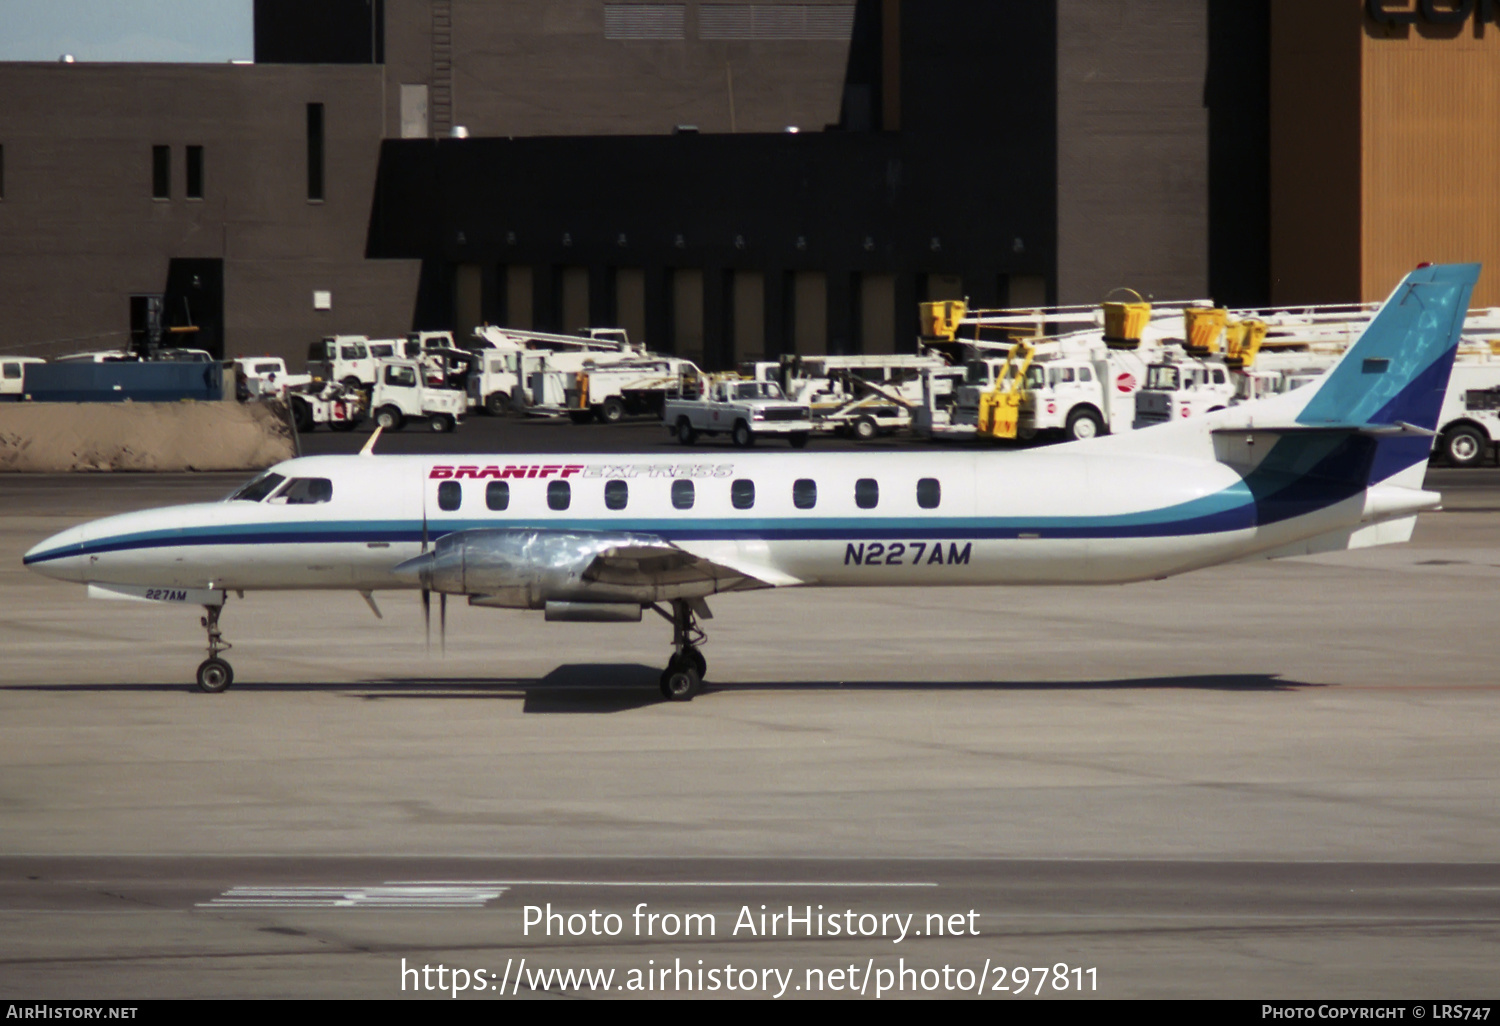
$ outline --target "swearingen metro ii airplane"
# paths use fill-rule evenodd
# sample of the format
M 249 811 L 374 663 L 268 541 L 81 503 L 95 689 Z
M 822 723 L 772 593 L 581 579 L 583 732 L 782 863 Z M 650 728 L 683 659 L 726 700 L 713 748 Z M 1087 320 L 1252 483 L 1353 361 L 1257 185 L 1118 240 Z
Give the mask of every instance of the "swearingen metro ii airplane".
M 204 605 L 210 654 L 196 674 L 201 689 L 219 692 L 233 681 L 217 622 L 228 592 L 294 589 L 356 589 L 372 604 L 374 590 L 421 587 L 426 611 L 430 592 L 467 596 L 471 605 L 544 610 L 547 620 L 638 621 L 649 607 L 674 624 L 674 652 L 660 680 L 667 698 L 692 699 L 706 669 L 698 620 L 709 616 L 705 598 L 721 592 L 792 586 L 914 586 L 1118 583 L 1161 578 L 1217 564 L 1392 543 L 1409 540 L 1418 512 L 1438 506 L 1441 497 L 1420 487 L 1478 264 L 1419 267 L 1399 285 L 1358 341 L 1320 381 L 1293 392 L 1145 430 L 1025 451 L 725 454 L 666 459 L 651 455 L 427 457 L 359 455 L 297 458 L 274 466 L 223 501 L 128 513 L 70 528 L 30 549 L 23 563 L 48 576 L 88 584 L 92 595 Z

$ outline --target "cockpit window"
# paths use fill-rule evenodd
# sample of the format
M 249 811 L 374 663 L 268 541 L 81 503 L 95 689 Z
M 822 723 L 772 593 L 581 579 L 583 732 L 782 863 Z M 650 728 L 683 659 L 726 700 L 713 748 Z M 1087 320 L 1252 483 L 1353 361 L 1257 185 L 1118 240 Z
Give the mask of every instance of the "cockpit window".
M 230 500 L 241 500 L 253 502 L 258 502 L 262 500 L 286 480 L 283 476 L 270 471 L 253 479 L 230 496 Z
M 298 478 L 290 481 L 277 492 L 272 501 L 288 504 L 316 504 L 332 501 L 332 485 L 330 479 L 318 478 Z

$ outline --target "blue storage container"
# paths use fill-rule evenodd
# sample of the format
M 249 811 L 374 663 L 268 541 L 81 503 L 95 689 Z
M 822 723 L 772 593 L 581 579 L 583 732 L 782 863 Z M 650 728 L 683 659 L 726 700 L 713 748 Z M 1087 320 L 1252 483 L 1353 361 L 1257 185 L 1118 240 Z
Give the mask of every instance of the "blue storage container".
M 25 365 L 23 395 L 31 401 L 76 402 L 121 401 L 168 402 L 186 399 L 218 402 L 223 396 L 222 366 L 216 362 L 190 363 L 186 362 L 66 362 Z

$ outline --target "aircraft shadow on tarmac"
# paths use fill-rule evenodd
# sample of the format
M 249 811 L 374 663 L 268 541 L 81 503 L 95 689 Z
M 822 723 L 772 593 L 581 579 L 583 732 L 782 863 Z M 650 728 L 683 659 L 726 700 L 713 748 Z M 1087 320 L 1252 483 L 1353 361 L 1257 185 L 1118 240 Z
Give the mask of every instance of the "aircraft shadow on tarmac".
M 330 692 L 370 701 L 399 700 L 481 699 L 520 700 L 526 713 L 616 713 L 666 703 L 658 688 L 659 669 L 639 664 L 568 664 L 540 678 L 500 677 L 400 677 L 347 682 L 234 683 L 232 692 Z M 1241 673 L 1063 681 L 771 681 L 706 684 L 699 701 L 746 692 L 848 691 L 853 692 L 899 692 L 1136 691 L 1169 689 L 1251 693 L 1286 692 L 1327 686 L 1285 679 L 1274 674 Z M 0 691 L 196 691 L 191 685 L 171 684 L 2 685 Z

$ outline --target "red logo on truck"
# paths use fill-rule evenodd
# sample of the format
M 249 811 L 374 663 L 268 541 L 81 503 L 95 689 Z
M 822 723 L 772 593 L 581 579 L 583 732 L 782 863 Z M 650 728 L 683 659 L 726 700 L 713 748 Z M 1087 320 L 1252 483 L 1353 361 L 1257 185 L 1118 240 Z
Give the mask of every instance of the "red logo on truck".
M 1136 379 L 1129 372 L 1123 372 L 1115 378 L 1115 383 L 1118 390 L 1123 393 L 1128 393 L 1132 391 L 1136 388 Z
M 476 465 L 447 466 L 443 465 L 433 466 L 429 474 L 429 479 L 517 479 L 557 477 L 568 478 L 583 471 L 583 465 L 559 465 L 508 465 L 503 468 L 497 465 L 480 466 Z

